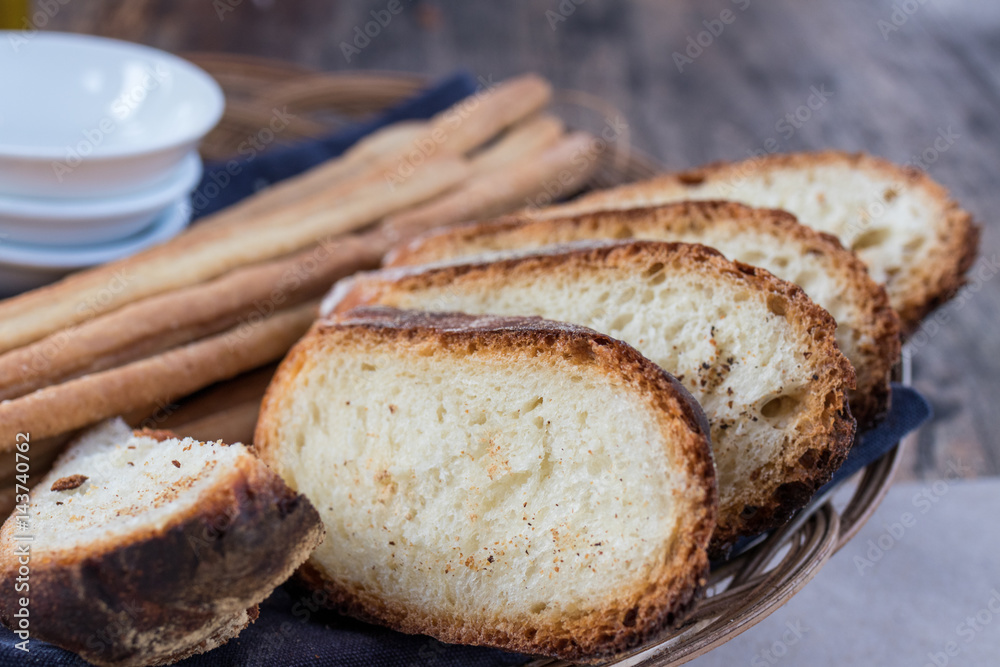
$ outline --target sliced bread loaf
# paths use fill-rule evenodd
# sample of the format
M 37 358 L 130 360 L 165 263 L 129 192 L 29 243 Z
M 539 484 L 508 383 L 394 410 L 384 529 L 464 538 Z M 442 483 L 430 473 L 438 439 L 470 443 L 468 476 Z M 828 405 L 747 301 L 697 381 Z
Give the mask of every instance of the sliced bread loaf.
M 905 335 L 913 332 L 925 315 L 952 296 L 963 284 L 977 252 L 979 232 L 970 215 L 949 198 L 948 191 L 919 169 L 902 167 L 870 155 L 827 151 L 811 153 L 776 154 L 734 163 L 720 163 L 591 194 L 564 205 L 527 213 L 535 217 L 564 217 L 595 210 L 655 205 L 681 200 L 702 199 L 729 199 L 755 206 L 788 210 L 806 225 L 835 236 L 865 262 L 873 278 L 885 287 L 892 305 L 900 315 Z
M 840 465 L 852 442 L 855 423 L 848 410 L 846 393 L 854 384 L 854 370 L 836 346 L 834 320 L 794 285 L 778 279 L 762 269 L 726 260 L 719 252 L 700 245 L 637 241 L 578 247 L 488 263 L 473 263 L 421 270 L 404 268 L 363 275 L 338 285 L 324 302 L 324 309 L 341 312 L 359 304 L 373 304 L 437 311 L 533 315 L 587 326 L 627 342 L 681 381 L 702 405 L 708 417 L 719 479 L 720 509 L 713 551 L 721 552 L 737 538 L 770 529 L 785 522 Z
M 717 249 L 729 258 L 757 266 L 802 287 L 812 300 L 832 314 L 837 323 L 837 344 L 854 366 L 857 376 L 857 388 L 849 393 L 850 410 L 862 428 L 874 424 L 889 407 L 891 370 L 900 355 L 899 323 L 884 290 L 870 278 L 864 264 L 833 237 L 800 224 L 786 211 L 755 209 L 729 201 L 698 201 L 635 209 L 600 211 L 568 217 L 539 220 L 516 216 L 466 224 L 432 232 L 394 250 L 386 259 L 386 266 L 462 262 L 464 257 L 475 256 L 479 259 L 590 239 L 646 239 L 699 243 Z
M 299 572 L 304 584 L 321 589 L 339 610 L 407 632 L 428 634 L 444 641 L 477 644 L 574 660 L 626 649 L 679 616 L 691 604 L 708 568 L 706 549 L 714 524 L 716 489 L 704 414 L 678 382 L 625 344 L 587 329 L 530 318 L 476 317 L 364 308 L 318 323 L 281 364 L 265 397 L 254 441 L 262 456 L 295 489 L 314 499 L 329 535 Z
M 29 598 L 30 636 L 76 652 L 94 665 L 165 665 L 225 643 L 256 617 L 258 603 L 291 574 L 322 538 L 322 527 L 315 509 L 243 446 L 175 439 L 168 432 L 133 432 L 120 418 L 99 425 L 77 439 L 31 492 L 26 513 L 15 511 L 0 531 L 0 618 L 8 628 L 19 630 L 21 597 Z M 18 592 L 14 584 L 27 566 L 31 591 Z

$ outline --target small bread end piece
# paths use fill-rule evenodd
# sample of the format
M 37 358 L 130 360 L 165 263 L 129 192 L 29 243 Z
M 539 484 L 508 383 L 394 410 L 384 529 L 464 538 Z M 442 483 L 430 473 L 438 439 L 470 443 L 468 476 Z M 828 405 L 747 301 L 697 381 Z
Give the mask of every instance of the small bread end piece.
M 322 538 L 323 530 L 316 510 L 243 446 L 170 438 L 165 432 L 145 433 L 131 430 L 122 420 L 113 420 L 96 426 L 73 443 L 32 491 L 29 505 L 31 577 L 31 636 L 75 652 L 95 665 L 117 666 L 168 664 L 226 643 L 257 617 L 257 606 L 304 561 Z M 0 531 L 0 621 L 15 628 L 20 595 L 13 589 L 19 562 L 16 516 L 11 516 Z M 57 484 L 69 478 L 74 484 Z

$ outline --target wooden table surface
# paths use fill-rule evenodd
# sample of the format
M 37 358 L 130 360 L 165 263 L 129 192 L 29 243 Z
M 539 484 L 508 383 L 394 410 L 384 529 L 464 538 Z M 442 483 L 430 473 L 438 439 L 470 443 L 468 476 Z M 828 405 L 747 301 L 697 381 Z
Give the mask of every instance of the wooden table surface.
M 845 0 L 837 3 L 818 0 L 695 0 L 616 2 L 597 0 L 537 0 L 518 2 L 409 1 L 329 2 L 322 0 L 133 0 L 127 3 L 93 0 L 62 5 L 45 27 L 114 36 L 174 51 L 221 51 L 277 58 L 327 70 L 402 70 L 440 76 L 460 67 L 493 81 L 527 70 L 539 71 L 561 89 L 585 91 L 624 113 L 632 143 L 672 167 L 686 167 L 713 160 L 745 158 L 774 140 L 781 151 L 835 148 L 867 151 L 901 162 L 912 161 L 945 184 L 984 226 L 979 280 L 943 312 L 941 325 L 928 328 L 913 352 L 914 383 L 934 405 L 935 421 L 923 428 L 907 452 L 901 477 L 1000 475 L 1000 279 L 1000 236 L 992 214 L 1000 208 L 998 142 L 1000 105 L 1000 3 L 977 0 Z M 357 29 L 376 18 L 390 16 L 388 9 L 399 9 L 368 43 L 354 41 Z

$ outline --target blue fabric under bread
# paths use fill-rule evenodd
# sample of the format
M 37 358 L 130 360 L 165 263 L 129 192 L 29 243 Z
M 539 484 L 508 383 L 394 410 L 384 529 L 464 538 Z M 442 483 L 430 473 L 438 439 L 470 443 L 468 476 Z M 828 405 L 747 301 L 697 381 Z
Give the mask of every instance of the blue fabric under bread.
M 521 664 L 529 660 L 523 656 L 490 649 L 447 645 L 427 637 L 406 635 L 355 620 L 321 609 L 315 596 L 289 586 L 281 586 L 262 604 L 260 618 L 227 645 L 177 664 L 193 667 L 223 665 L 258 667 L 324 665 L 340 667 L 356 666 L 417 667 L 424 664 L 439 667 L 489 667 Z M 268 152 L 241 162 L 238 173 L 224 165 L 209 166 L 199 190 L 205 202 L 200 208 L 195 196 L 196 216 L 208 214 L 255 192 L 260 187 L 294 175 L 326 159 L 337 156 L 357 140 L 385 124 L 404 119 L 428 117 L 475 91 L 477 85 L 470 75 L 461 72 L 379 116 L 346 129 L 328 138 Z M 832 484 L 839 483 L 889 451 L 903 437 L 931 417 L 928 403 L 915 390 L 894 385 L 892 410 L 883 423 L 861 436 Z M 47 665 L 85 667 L 88 663 L 71 653 L 32 638 L 27 653 L 15 647 L 20 640 L 12 631 L 0 626 L 0 665 Z M 102 638 L 94 637 L 94 645 L 99 647 Z M 224 187 L 222 173 L 230 176 Z
M 820 494 L 843 482 L 882 456 L 898 443 L 905 435 L 915 430 L 932 416 L 931 407 L 927 400 L 914 389 L 893 383 L 892 388 L 892 405 L 889 414 L 877 425 L 858 437 L 845 462 L 828 485 L 820 489 Z

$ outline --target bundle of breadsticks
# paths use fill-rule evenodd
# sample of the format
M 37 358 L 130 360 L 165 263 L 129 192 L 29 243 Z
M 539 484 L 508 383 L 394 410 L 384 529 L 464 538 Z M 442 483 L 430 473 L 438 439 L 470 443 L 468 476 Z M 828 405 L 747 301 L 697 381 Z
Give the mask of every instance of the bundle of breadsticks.
M 522 208 L 529 202 L 574 194 L 597 167 L 590 135 L 567 131 L 558 119 L 544 111 L 551 98 L 551 86 L 536 75 L 524 75 L 483 91 L 429 120 L 394 124 L 366 137 L 341 157 L 265 190 L 201 222 L 173 240 L 129 258 L 76 274 L 55 284 L 0 302 L 0 489 L 14 481 L 12 450 L 18 433 L 30 435 L 37 463 L 52 458 L 70 433 L 108 417 L 128 414 L 138 423 L 191 393 L 280 359 L 313 322 L 317 298 L 342 276 L 377 266 L 389 247 L 432 228 Z M 239 419 L 253 420 L 254 410 L 242 408 Z

